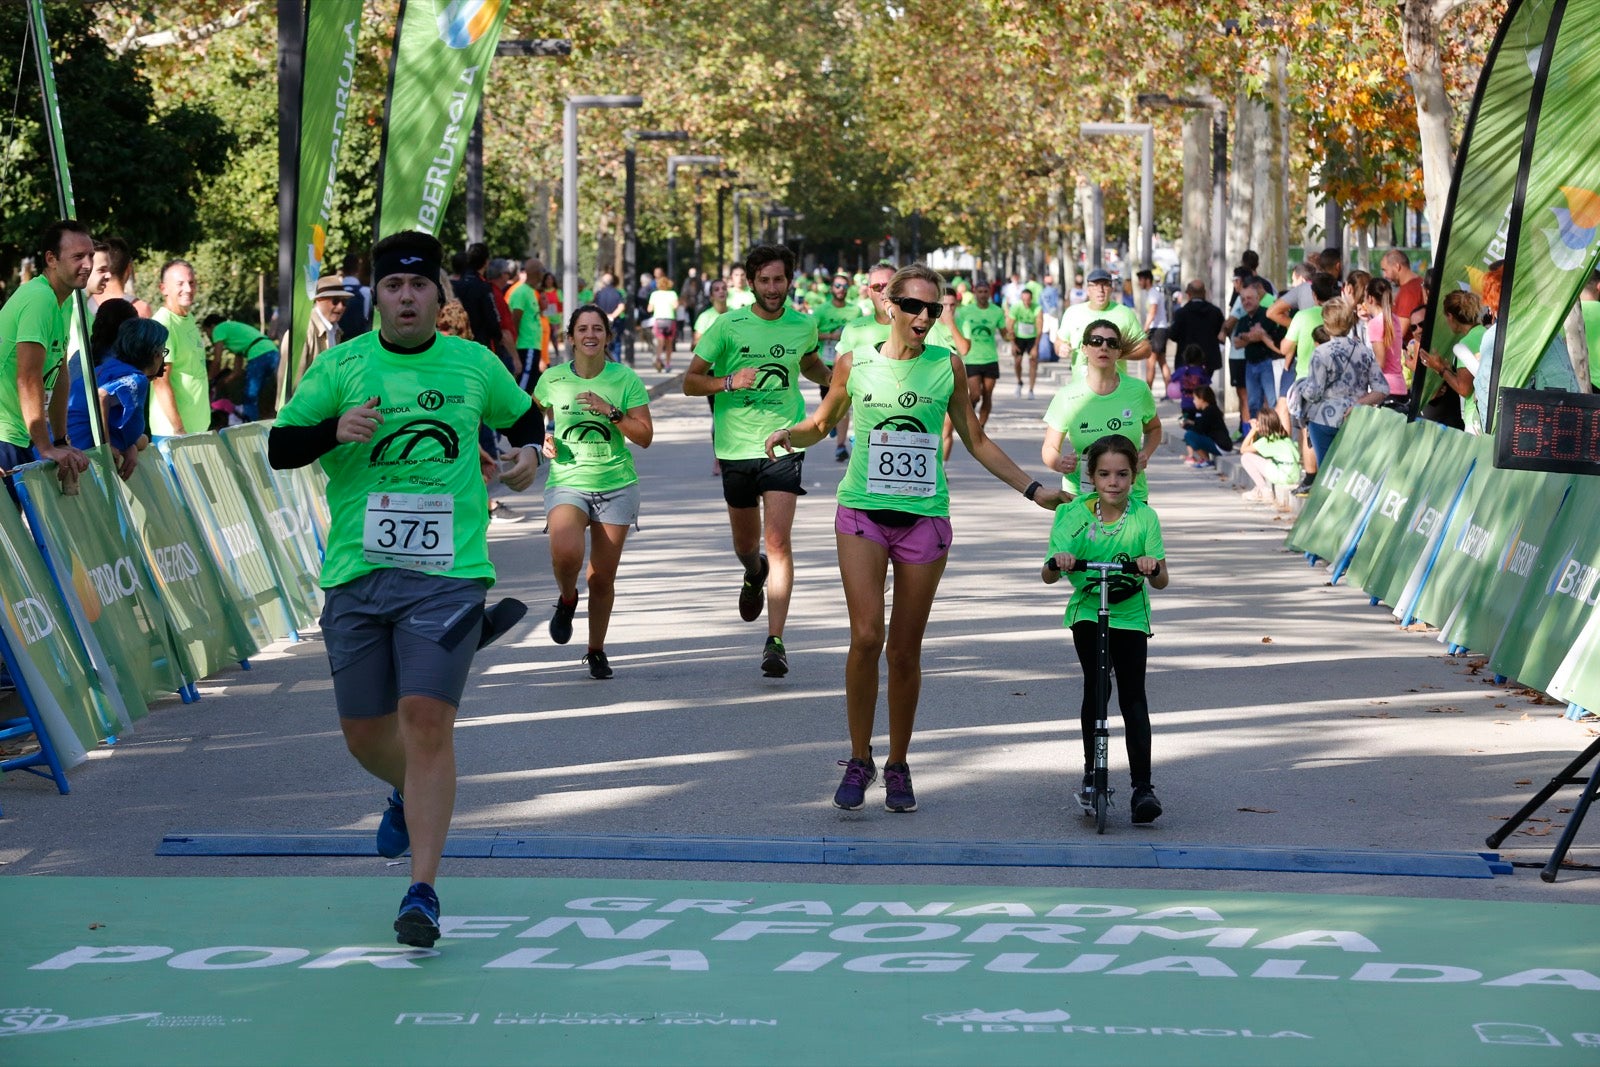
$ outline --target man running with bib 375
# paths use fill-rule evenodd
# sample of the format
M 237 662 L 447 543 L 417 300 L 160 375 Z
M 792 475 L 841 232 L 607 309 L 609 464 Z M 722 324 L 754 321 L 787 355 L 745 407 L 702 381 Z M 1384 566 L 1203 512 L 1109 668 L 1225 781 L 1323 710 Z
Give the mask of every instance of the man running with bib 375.
M 411 849 L 411 884 L 394 925 L 399 943 L 430 948 L 439 936 L 439 902 L 433 888 L 456 796 L 453 724 L 474 653 L 525 611 L 511 600 L 486 613 L 485 596 L 496 575 L 487 552 L 487 499 L 476 444 L 480 422 L 502 430 L 519 450 L 500 480 L 518 492 L 532 484 L 540 458 L 531 399 L 493 352 L 473 342 L 437 334 L 442 248 L 432 235 L 407 231 L 382 239 L 372 248 L 375 299 L 381 327 L 330 349 L 313 363 L 269 434 L 269 460 L 279 470 L 320 461 L 327 475 L 332 524 L 320 583 L 327 593 L 321 626 L 328 651 L 340 724 L 349 750 L 368 771 L 394 788 L 377 834 L 378 853 L 394 858 Z
M 821 385 L 830 384 L 830 371 L 818 354 L 816 320 L 792 310 L 787 301 L 797 259 L 788 247 L 759 244 L 750 250 L 743 265 L 755 291 L 755 303 L 720 316 L 700 338 L 683 384 L 687 396 L 713 396 L 715 449 L 720 465 L 735 554 L 745 569 L 738 610 L 745 621 L 755 621 L 767 605 L 770 632 L 763 650 L 761 669 L 767 677 L 783 677 L 789 669 L 782 637 L 791 595 L 793 574 L 791 535 L 797 497 L 804 494 L 801 453 L 770 459 L 766 453 L 766 440 L 773 431 L 791 426 L 804 416 L 806 406 L 798 385 L 801 375 Z

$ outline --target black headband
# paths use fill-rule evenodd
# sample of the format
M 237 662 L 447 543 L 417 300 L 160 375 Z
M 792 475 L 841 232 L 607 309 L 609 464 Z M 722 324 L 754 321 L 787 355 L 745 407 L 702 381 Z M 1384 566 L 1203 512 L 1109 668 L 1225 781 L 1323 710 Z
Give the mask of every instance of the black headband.
M 373 282 L 375 286 L 390 274 L 415 274 L 432 280 L 442 290 L 439 280 L 441 276 L 441 262 L 418 249 L 397 248 L 386 252 L 375 260 L 373 267 Z

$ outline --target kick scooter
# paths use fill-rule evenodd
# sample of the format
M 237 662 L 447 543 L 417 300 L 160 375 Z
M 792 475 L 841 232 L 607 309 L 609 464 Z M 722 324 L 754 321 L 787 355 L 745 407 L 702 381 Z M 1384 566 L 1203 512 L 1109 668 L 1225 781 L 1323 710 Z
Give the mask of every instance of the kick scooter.
M 1085 815 L 1095 818 L 1097 833 L 1104 835 L 1112 790 L 1109 785 L 1108 762 L 1109 731 L 1107 718 L 1111 683 L 1111 668 L 1109 648 L 1109 578 L 1115 574 L 1140 575 L 1137 564 L 1131 561 L 1091 561 L 1079 559 L 1070 569 L 1076 571 L 1094 572 L 1097 576 L 1089 580 L 1099 589 L 1100 601 L 1097 616 L 1097 665 L 1095 683 L 1096 726 L 1094 732 L 1094 756 L 1091 787 L 1086 793 L 1080 792 L 1077 797 Z

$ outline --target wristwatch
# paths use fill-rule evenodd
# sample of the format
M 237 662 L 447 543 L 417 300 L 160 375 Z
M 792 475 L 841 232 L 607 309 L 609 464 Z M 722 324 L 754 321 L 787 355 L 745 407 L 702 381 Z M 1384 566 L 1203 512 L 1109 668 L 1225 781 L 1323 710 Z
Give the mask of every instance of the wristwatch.
M 619 423 L 625 416 L 625 412 L 618 407 L 614 406 L 607 414 L 607 419 L 613 424 Z

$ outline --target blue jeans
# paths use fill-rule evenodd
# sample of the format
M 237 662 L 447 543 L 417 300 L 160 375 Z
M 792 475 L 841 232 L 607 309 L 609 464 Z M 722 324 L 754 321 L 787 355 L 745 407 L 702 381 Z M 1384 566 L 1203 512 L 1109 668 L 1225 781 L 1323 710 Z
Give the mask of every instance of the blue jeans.
M 1309 422 L 1307 427 L 1312 447 L 1318 463 L 1320 465 L 1339 428 L 1313 422 Z
M 1245 373 L 1248 413 L 1251 418 L 1264 407 L 1272 407 L 1276 400 L 1276 392 L 1272 360 L 1262 360 L 1255 362 L 1247 363 Z
M 1184 442 L 1188 447 L 1204 454 L 1204 458 L 1213 458 L 1221 451 L 1218 443 L 1208 436 L 1194 429 L 1184 429 Z
M 249 359 L 245 367 L 245 385 L 244 396 L 240 407 L 242 415 L 249 421 L 254 421 L 260 418 L 260 397 L 264 387 L 271 382 L 279 363 L 279 354 L 275 351 Z

